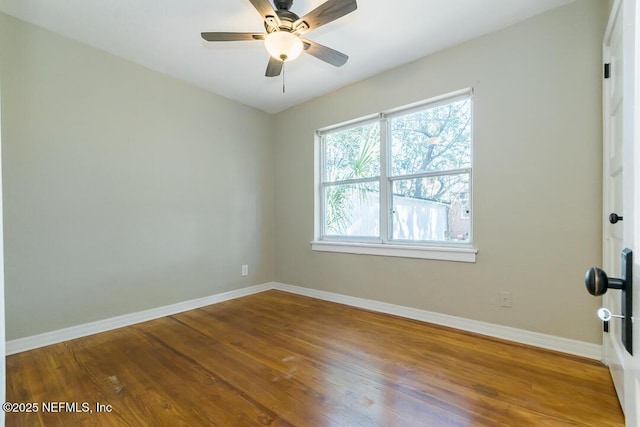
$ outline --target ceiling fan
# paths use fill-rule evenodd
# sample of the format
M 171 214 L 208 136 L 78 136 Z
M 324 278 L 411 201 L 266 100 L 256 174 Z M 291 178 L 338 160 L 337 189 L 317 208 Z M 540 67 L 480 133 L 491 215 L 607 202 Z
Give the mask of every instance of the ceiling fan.
M 224 41 L 241 41 L 264 40 L 265 46 L 270 55 L 266 71 L 266 77 L 278 77 L 282 71 L 284 62 L 292 61 L 300 55 L 303 51 L 319 59 L 337 67 L 344 65 L 349 57 L 343 53 L 301 37 L 305 33 L 337 19 L 357 9 L 356 0 L 328 0 L 301 18 L 290 10 L 293 0 L 274 0 L 275 11 L 268 0 L 249 0 L 263 18 L 266 33 L 210 32 L 201 32 L 202 39 L 213 42 Z

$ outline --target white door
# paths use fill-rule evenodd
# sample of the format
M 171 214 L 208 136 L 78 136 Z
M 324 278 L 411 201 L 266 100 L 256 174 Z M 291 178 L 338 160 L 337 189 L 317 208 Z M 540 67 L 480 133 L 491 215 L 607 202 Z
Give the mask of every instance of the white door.
M 636 319 L 640 319 L 640 119 L 640 67 L 635 63 L 640 57 L 637 50 L 640 46 L 636 32 L 640 15 L 635 0 L 617 0 L 612 9 L 604 40 L 604 61 L 609 67 L 609 77 L 604 80 L 603 95 L 604 128 L 603 197 L 604 212 L 603 235 L 603 267 L 610 277 L 621 277 L 620 253 L 623 248 L 630 248 L 633 252 L 633 275 L 635 279 L 633 298 L 633 314 Z M 621 320 L 615 319 L 610 322 L 609 332 L 603 335 L 604 358 L 609 367 L 625 416 L 627 426 L 640 427 L 640 322 L 635 321 L 633 335 L 633 356 L 624 347 L 621 340 Z M 621 313 L 620 291 L 610 290 L 603 299 L 603 304 L 614 313 Z M 624 219 L 613 224 L 608 220 L 611 213 L 619 215 Z

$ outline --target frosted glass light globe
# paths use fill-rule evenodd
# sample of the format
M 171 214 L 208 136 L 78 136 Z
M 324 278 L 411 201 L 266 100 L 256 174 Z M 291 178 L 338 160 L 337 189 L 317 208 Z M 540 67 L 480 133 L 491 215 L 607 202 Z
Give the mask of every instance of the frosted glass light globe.
M 264 43 L 267 50 L 273 58 L 283 61 L 291 61 L 297 58 L 301 53 L 303 49 L 303 44 L 300 38 L 286 31 L 274 31 L 266 36 Z

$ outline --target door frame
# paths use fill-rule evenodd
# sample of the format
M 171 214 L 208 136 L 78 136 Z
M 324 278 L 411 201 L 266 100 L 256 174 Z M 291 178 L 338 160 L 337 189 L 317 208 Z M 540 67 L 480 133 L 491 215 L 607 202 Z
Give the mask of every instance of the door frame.
M 4 271 L 3 232 L 3 224 L 2 169 L 2 138 L 1 101 L 0 104 L 0 379 L 0 404 L 5 402 L 6 398 L 6 348 L 5 325 L 5 311 L 4 288 Z M 0 427 L 4 427 L 5 423 L 5 412 L 0 410 Z M 1 98 L 1 88 L 0 90 L 0 100 Z
M 629 179 L 633 184 L 631 195 L 625 193 L 624 197 L 633 197 L 633 223 L 630 231 L 624 231 L 632 237 L 632 242 L 635 253 L 633 265 L 633 273 L 635 280 L 633 302 L 635 325 L 633 333 L 634 351 L 633 357 L 625 354 L 625 413 L 627 426 L 640 426 L 640 321 L 640 259 L 640 8 L 635 0 L 624 0 L 623 11 L 625 57 L 624 74 L 628 80 L 623 89 L 627 92 L 625 109 L 631 119 L 625 120 L 624 131 L 625 138 L 629 139 L 628 143 L 632 148 L 632 152 L 628 157 L 624 168 L 631 167 L 633 171 Z
M 622 66 L 614 69 L 621 61 L 613 61 L 610 78 L 620 78 L 620 88 L 624 96 L 622 100 L 622 126 L 621 133 L 623 158 L 622 162 L 623 172 L 622 198 L 625 202 L 623 208 L 623 215 L 627 220 L 622 223 L 624 245 L 635 251 L 633 265 L 633 274 L 636 278 L 634 288 L 634 314 L 636 319 L 640 318 L 640 245 L 640 166 L 640 125 L 640 34 L 640 11 L 635 0 L 616 0 L 610 10 L 608 23 L 603 40 L 603 62 L 608 63 L 612 60 L 609 47 L 612 40 L 614 23 L 619 19 L 621 43 Z M 603 360 L 609 367 L 625 415 L 627 427 L 640 425 L 640 344 L 640 325 L 636 321 L 633 333 L 633 357 L 623 348 L 618 330 L 613 333 L 603 333 Z M 605 270 L 616 271 L 619 258 L 610 254 L 611 246 L 606 242 L 609 235 L 607 218 L 611 210 L 609 194 L 612 189 L 609 170 L 611 126 L 611 116 L 609 107 L 611 80 L 603 84 L 603 263 Z M 602 299 L 605 307 L 618 307 L 617 301 L 620 297 L 618 292 L 612 292 Z
M 611 130 L 610 99 L 609 88 L 611 80 L 603 80 L 602 89 L 603 128 L 602 175 L 602 192 L 603 196 L 602 205 L 602 268 L 611 275 L 617 268 L 610 253 L 609 234 L 607 230 L 610 226 L 608 222 L 608 216 L 615 209 L 611 206 L 609 193 L 612 186 L 610 178 L 610 142 Z M 621 351 L 611 342 L 609 330 L 614 326 L 609 323 L 608 328 L 603 328 L 602 337 L 602 360 L 610 369 L 612 378 L 620 397 L 623 391 L 617 389 L 621 376 L 616 371 L 621 365 Z M 617 20 L 622 19 L 622 0 L 615 0 L 609 14 L 602 45 L 603 58 L 603 74 L 604 72 L 604 64 L 610 64 L 611 60 L 610 44 L 612 38 L 613 28 Z M 614 292 L 608 292 L 602 296 L 602 306 L 611 308 L 616 306 Z

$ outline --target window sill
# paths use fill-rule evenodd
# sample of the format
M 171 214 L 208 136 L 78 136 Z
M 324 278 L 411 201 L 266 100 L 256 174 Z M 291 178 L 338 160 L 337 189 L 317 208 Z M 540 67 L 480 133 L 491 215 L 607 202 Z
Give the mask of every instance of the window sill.
M 457 247 L 443 246 L 418 246 L 394 244 L 379 244 L 327 241 L 314 241 L 310 243 L 313 251 L 345 253 L 356 254 L 411 258 L 427 259 L 462 262 L 476 263 L 477 250 L 470 246 Z

